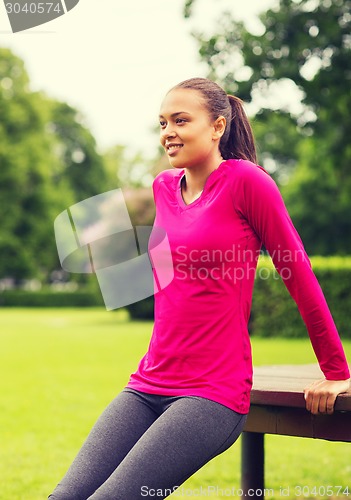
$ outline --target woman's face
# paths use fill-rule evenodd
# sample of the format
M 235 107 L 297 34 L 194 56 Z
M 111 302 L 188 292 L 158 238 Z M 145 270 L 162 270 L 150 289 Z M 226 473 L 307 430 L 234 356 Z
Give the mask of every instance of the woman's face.
M 201 93 L 195 90 L 178 88 L 173 90 L 168 93 L 162 103 L 160 111 L 160 141 L 166 152 L 171 165 L 176 168 L 185 168 L 204 167 L 210 164 L 213 160 L 217 161 L 220 155 L 218 147 L 220 137 L 223 133 L 218 134 L 218 124 L 212 121 L 206 108 Z

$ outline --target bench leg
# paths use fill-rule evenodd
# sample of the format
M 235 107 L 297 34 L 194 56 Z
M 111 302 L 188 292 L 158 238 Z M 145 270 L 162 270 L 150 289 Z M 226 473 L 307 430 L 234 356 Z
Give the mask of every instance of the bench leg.
M 251 432 L 243 432 L 241 437 L 242 441 L 241 448 L 241 488 L 243 491 L 243 497 L 259 499 L 264 499 L 264 434 Z M 253 490 L 257 493 L 253 497 Z

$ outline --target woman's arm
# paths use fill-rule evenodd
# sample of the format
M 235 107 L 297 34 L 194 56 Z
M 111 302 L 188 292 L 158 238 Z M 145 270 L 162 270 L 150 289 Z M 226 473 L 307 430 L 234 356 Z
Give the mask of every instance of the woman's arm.
M 240 162 L 241 168 L 240 181 L 235 188 L 237 207 L 257 234 L 272 258 L 273 262 L 290 294 L 296 303 L 307 328 L 315 353 L 326 380 L 317 382 L 305 390 L 306 406 L 312 413 L 330 413 L 333 408 L 336 396 L 342 392 L 346 392 L 350 387 L 350 373 L 338 332 L 321 288 L 314 273 L 300 237 L 292 222 L 276 183 L 263 169 L 248 162 Z

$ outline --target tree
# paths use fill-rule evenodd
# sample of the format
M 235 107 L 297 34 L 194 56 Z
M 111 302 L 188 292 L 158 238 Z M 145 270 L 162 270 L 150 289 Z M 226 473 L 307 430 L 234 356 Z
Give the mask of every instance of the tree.
M 29 79 L 22 61 L 7 49 L 0 49 L 0 204 L 2 212 L 0 234 L 0 277 L 12 277 L 18 280 L 40 275 L 54 262 L 53 253 L 54 245 L 51 237 L 53 217 L 64 198 L 64 193 L 55 190 L 51 181 L 51 168 L 57 167 L 57 160 L 52 153 L 53 141 L 44 128 L 50 114 L 42 94 L 29 91 Z
M 112 189 L 117 187 L 139 188 L 145 186 L 151 186 L 153 178 L 151 172 L 151 165 L 153 162 L 145 159 L 141 152 L 130 153 L 125 145 L 115 145 L 106 150 L 103 157 L 109 184 Z
M 65 103 L 54 100 L 50 101 L 51 112 L 48 127 L 55 138 L 56 142 L 55 151 L 59 159 L 60 169 L 55 172 L 55 181 L 59 182 L 64 179 L 68 183 L 75 196 L 75 201 L 80 201 L 103 192 L 108 188 L 107 179 L 103 158 L 97 151 L 95 139 L 84 123 L 84 119 L 79 111 Z
M 351 76 L 351 39 L 350 35 L 351 15 L 351 0 L 280 0 L 278 7 L 261 14 L 261 33 L 255 34 L 247 30 L 244 24 L 235 20 L 230 12 L 224 13 L 220 20 L 220 29 L 217 34 L 206 36 L 200 33 L 195 34 L 199 44 L 200 58 L 208 64 L 208 76 L 222 84 L 228 92 L 234 93 L 257 109 L 253 123 L 259 147 L 260 158 L 264 164 L 268 158 L 274 177 L 284 183 L 282 189 L 288 208 L 309 252 L 324 254 L 336 253 L 348 254 L 351 243 L 351 197 L 350 148 L 351 125 L 348 115 L 351 104 L 350 82 Z M 276 105 L 274 97 L 276 89 L 283 85 L 292 90 L 299 91 L 301 98 L 301 109 L 293 110 L 291 106 Z M 187 0 L 184 14 L 189 17 L 194 0 Z
M 12 277 L 17 281 L 35 277 L 45 280 L 49 277 L 51 271 L 60 267 L 57 252 L 54 233 L 54 221 L 57 215 L 72 204 L 105 191 L 108 187 L 103 157 L 97 152 L 95 140 L 78 111 L 64 103 L 50 99 L 42 92 L 31 92 L 29 78 L 22 60 L 16 56 L 8 49 L 0 49 L 0 197 L 1 215 L 0 238 L 0 278 Z

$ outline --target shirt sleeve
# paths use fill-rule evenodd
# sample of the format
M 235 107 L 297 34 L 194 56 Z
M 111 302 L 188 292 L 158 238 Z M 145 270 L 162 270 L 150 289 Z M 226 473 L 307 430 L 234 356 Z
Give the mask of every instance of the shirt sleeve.
M 269 253 L 275 266 L 290 294 L 296 303 L 306 327 L 315 353 L 321 369 L 328 380 L 344 380 L 350 377 L 349 369 L 339 335 L 322 290 L 314 273 L 301 239 L 289 215 L 280 192 L 275 182 L 263 168 L 252 164 L 248 164 L 242 168 L 242 173 L 235 188 L 234 202 L 241 216 L 245 218 Z

